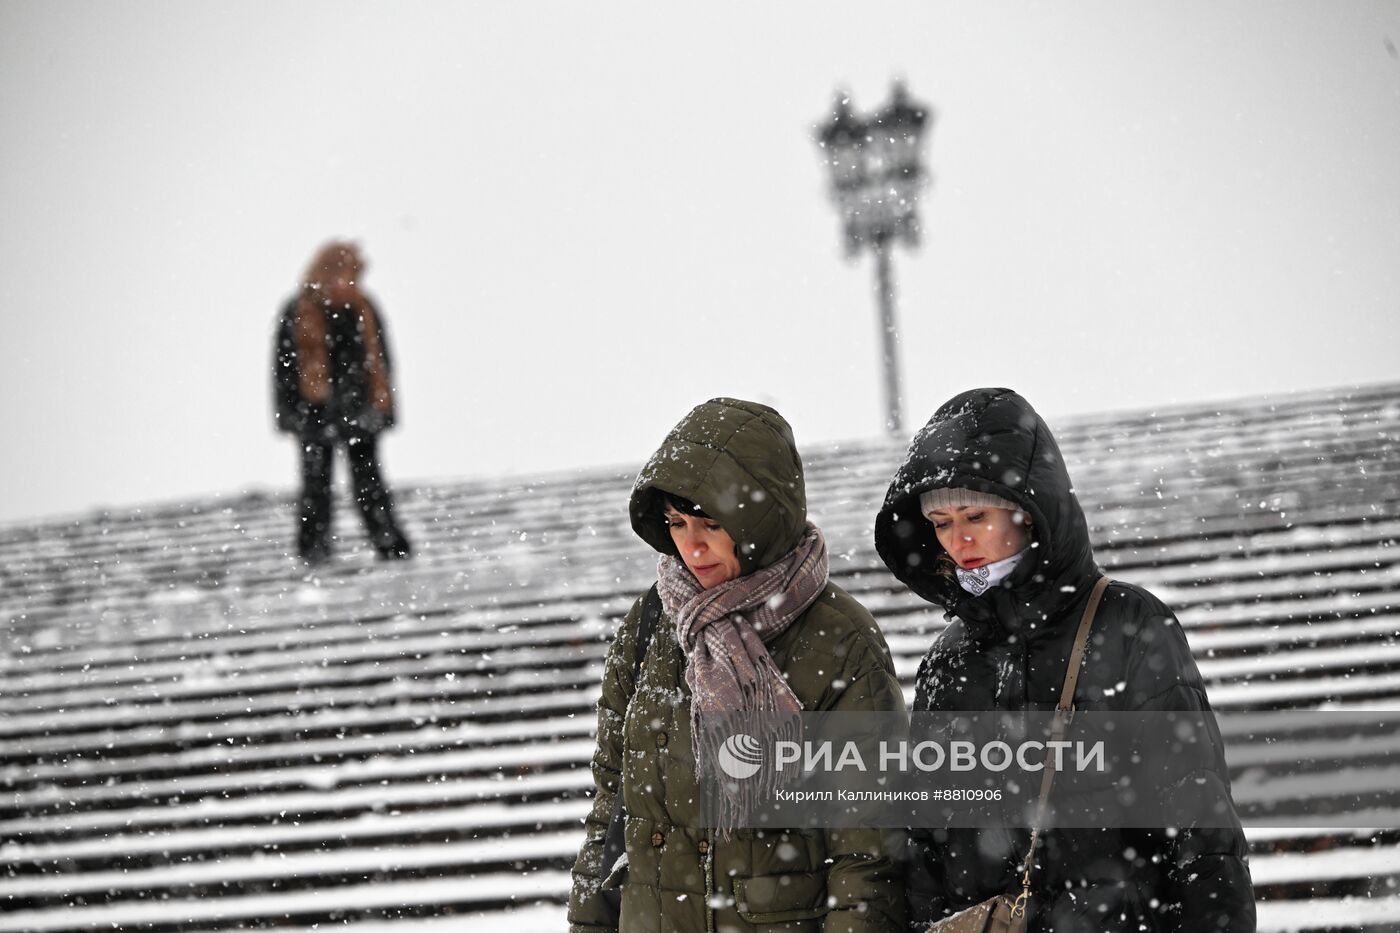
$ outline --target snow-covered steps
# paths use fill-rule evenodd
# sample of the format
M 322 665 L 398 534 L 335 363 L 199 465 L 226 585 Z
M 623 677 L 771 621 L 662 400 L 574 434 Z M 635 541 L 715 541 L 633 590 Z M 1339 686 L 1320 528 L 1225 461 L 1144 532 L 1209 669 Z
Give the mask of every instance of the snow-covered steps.
M 416 554 L 410 563 L 377 564 L 342 502 L 338 555 L 312 575 L 287 556 L 294 516 L 289 495 L 239 494 L 0 530 L 0 930 L 207 930 L 262 926 L 311 929 L 353 920 L 367 933 L 381 926 L 557 928 L 591 782 L 588 766 L 600 664 L 617 621 L 654 577 L 654 556 L 632 535 L 626 512 L 632 469 L 598 469 L 515 478 L 430 483 L 396 490 Z M 1331 706 L 1400 710 L 1400 384 L 1070 419 L 1054 423 L 1107 572 L 1150 588 L 1175 609 L 1220 710 Z M 1299 791 L 1257 777 L 1283 747 L 1241 744 L 1230 749 L 1242 804 L 1282 813 L 1323 812 L 1365 782 L 1376 830 L 1248 829 L 1264 930 L 1400 929 L 1400 833 L 1383 774 L 1360 775 Z M 829 537 L 834 578 L 868 605 L 885 628 L 905 688 L 944 619 L 890 578 L 872 549 L 872 518 L 903 449 L 882 441 L 806 449 L 810 509 Z

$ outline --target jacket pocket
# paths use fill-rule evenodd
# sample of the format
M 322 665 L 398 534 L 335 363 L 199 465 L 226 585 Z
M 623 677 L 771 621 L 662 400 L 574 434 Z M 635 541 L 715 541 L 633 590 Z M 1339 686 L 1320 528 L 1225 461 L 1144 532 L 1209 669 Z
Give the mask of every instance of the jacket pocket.
M 748 879 L 736 878 L 734 884 L 736 908 L 741 918 L 753 924 L 769 924 L 820 918 L 827 913 L 825 876 L 820 874 L 793 873 L 787 874 L 756 876 Z

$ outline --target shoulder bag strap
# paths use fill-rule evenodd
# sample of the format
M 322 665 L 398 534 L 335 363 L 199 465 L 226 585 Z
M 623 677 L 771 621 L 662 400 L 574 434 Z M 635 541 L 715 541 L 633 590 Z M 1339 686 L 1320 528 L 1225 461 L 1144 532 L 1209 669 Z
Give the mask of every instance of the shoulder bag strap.
M 1052 730 L 1052 741 L 1063 741 L 1073 709 L 1073 697 L 1093 621 L 1104 592 L 1111 581 L 1107 576 L 1101 576 L 1094 586 L 1082 616 L 1071 651 L 1060 697 L 1056 709 Z M 1030 877 L 1032 861 L 1045 819 L 1049 796 L 1055 776 L 1054 758 L 1047 755 L 1030 843 L 1021 867 L 1023 890 L 1016 900 L 1016 912 L 1023 912 L 1030 895 Z
M 638 629 L 636 655 L 633 668 L 634 691 L 649 644 L 662 611 L 662 606 L 657 585 L 654 584 L 643 597 L 642 612 Z

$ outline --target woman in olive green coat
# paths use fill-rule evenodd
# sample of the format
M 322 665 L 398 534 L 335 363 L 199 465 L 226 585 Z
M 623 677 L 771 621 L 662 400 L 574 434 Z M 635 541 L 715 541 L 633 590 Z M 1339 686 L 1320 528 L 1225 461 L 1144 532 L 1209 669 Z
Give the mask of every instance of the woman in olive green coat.
M 660 554 L 657 587 L 664 608 L 633 683 L 643 599 L 634 604 L 616 635 L 606 661 L 598 717 L 598 742 L 592 764 L 596 795 L 573 876 L 568 918 L 573 933 L 664 931 L 711 933 L 719 931 L 892 931 L 904 928 L 903 885 L 892 858 L 902 840 L 879 830 L 711 830 L 702 818 L 700 773 L 708 771 L 709 753 L 693 748 L 692 714 L 732 712 L 903 711 L 904 705 L 886 643 L 868 611 L 828 579 L 826 546 L 819 529 L 807 522 L 802 464 L 786 421 L 770 407 L 731 399 L 714 399 L 697 407 L 673 429 L 636 480 L 629 507 L 634 531 Z M 625 791 L 624 855 L 606 878 L 598 870 L 619 778 Z M 620 888 L 620 917 L 604 897 L 606 888 Z

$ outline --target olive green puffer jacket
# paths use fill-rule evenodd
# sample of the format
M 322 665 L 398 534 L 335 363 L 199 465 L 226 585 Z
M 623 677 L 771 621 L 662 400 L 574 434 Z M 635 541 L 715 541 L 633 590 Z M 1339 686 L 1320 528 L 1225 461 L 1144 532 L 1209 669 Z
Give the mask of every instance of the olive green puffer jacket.
M 737 830 L 728 840 L 701 826 L 700 792 L 691 745 L 690 697 L 673 622 L 663 614 L 652 637 L 637 683 L 633 683 L 641 603 L 638 599 L 621 626 L 607 657 L 598 714 L 598 745 L 592 763 L 596 792 L 576 866 L 568 917 L 574 933 L 662 931 L 697 933 L 712 931 L 891 931 L 904 927 L 904 891 L 894 858 L 904 840 L 889 832 L 874 830 Z M 674 553 L 655 496 L 660 489 L 695 501 L 735 539 L 744 574 L 775 561 L 795 545 L 807 520 L 801 464 L 787 424 L 772 408 L 718 398 L 698 407 L 671 433 L 639 477 L 632 498 L 633 528 L 656 549 Z M 839 587 L 829 584 L 821 596 L 768 647 L 806 711 L 900 711 L 905 708 L 887 646 L 871 615 Z M 599 858 L 620 775 L 626 790 L 626 865 L 614 872 L 610 883 L 622 885 L 620 924 L 599 896 Z

